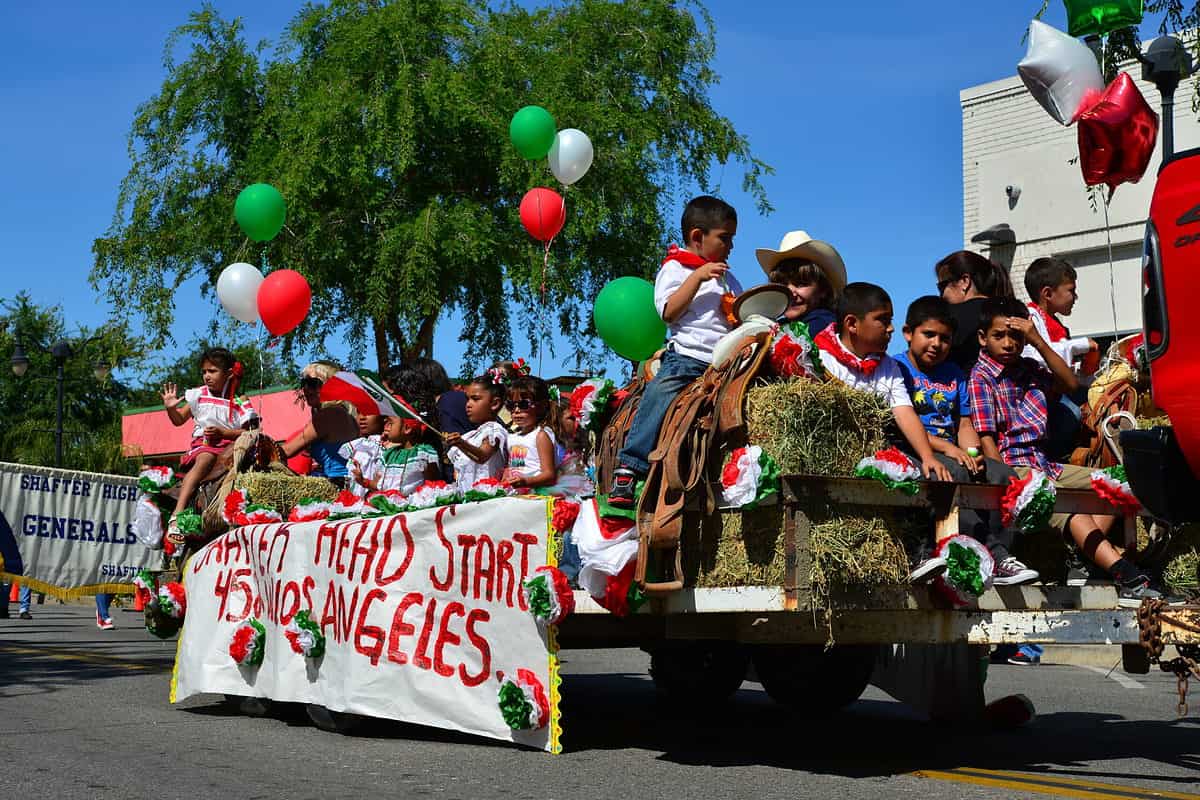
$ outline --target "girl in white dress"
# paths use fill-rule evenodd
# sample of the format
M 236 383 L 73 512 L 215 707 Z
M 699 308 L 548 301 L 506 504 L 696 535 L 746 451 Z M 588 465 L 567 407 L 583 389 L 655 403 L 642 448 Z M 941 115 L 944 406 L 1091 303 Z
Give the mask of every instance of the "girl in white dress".
M 548 386 L 541 378 L 522 375 L 513 379 L 507 388 L 505 406 L 511 415 L 514 432 L 508 436 L 508 466 L 504 475 L 504 482 L 522 493 L 527 493 L 535 489 L 552 486 L 557 482 L 558 474 L 555 456 L 556 446 L 555 434 L 549 424 L 550 402 Z
M 469 492 L 476 482 L 485 478 L 501 479 L 508 461 L 508 432 L 498 420 L 498 415 L 505 399 L 505 378 L 502 372 L 495 371 L 474 379 L 467 387 L 466 415 L 475 429 L 464 434 L 446 433 L 444 439 L 450 460 L 455 470 L 455 479 L 460 491 Z

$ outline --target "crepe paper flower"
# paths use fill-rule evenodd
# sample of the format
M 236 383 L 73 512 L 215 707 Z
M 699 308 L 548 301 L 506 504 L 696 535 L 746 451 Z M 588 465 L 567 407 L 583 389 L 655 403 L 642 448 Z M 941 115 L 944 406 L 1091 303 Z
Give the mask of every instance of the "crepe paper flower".
M 475 502 L 515 495 L 515 491 L 496 478 L 486 477 L 476 481 L 464 495 L 464 500 L 468 502 Z
M 595 500 L 584 503 L 573 527 L 572 537 L 579 550 L 581 567 L 578 578 L 579 586 L 600 605 L 616 616 L 625 616 L 636 611 L 645 601 L 645 596 L 634 580 L 639 542 L 638 532 L 634 522 L 623 517 L 600 515 L 599 504 Z
M 310 659 L 318 659 L 325 653 L 326 639 L 319 625 L 311 619 L 310 612 L 306 609 L 298 612 L 284 629 L 285 636 L 294 652 Z
M 872 456 L 862 458 L 855 469 L 855 476 L 862 478 L 871 478 L 879 481 L 890 489 L 914 496 L 919 490 L 918 482 L 922 476 L 921 471 L 909 457 L 895 447 L 891 447 L 877 452 Z
M 246 510 L 250 500 L 243 489 L 234 489 L 226 496 L 222 511 L 222 519 L 231 526 L 240 526 L 245 524 L 244 519 Z
M 1126 475 L 1125 468 L 1119 464 L 1105 469 L 1096 470 L 1091 473 L 1091 485 L 1098 495 L 1106 500 L 1118 510 L 1125 513 L 1134 514 L 1140 511 L 1141 505 L 1134 494 Z
M 173 617 L 164 610 L 160 602 L 159 596 L 155 594 L 151 598 L 144 611 L 145 627 L 151 635 L 161 639 L 168 639 L 176 635 L 182 627 L 183 617 Z
M 574 596 L 566 575 L 556 567 L 545 565 L 536 569 L 533 575 L 524 582 L 522 589 L 530 613 L 541 622 L 552 625 L 557 625 L 575 609 Z
M 201 516 L 195 509 L 189 508 L 179 512 L 176 516 L 176 524 L 179 530 L 185 537 L 194 539 L 203 538 L 203 521 Z
M 947 570 L 935 579 L 934 588 L 956 607 L 967 606 L 992 585 L 992 575 L 995 564 L 993 557 L 985 546 L 973 538 L 962 535 L 955 535 L 941 542 L 936 552 L 947 560 Z
M 600 434 L 607 419 L 610 401 L 616 390 L 615 384 L 609 379 L 588 379 L 579 384 L 571 393 L 569 403 L 569 413 L 577 419 L 582 428 Z
M 823 378 L 826 372 L 819 356 L 819 352 L 811 333 L 805 323 L 797 321 L 781 326 L 772 344 L 768 357 L 769 362 L 776 375 L 783 377 L 796 377 Z
M 151 601 L 157 589 L 157 582 L 153 575 L 146 569 L 141 569 L 135 576 L 132 582 L 135 587 L 135 597 L 143 606 Z
M 287 519 L 292 522 L 306 522 L 322 520 L 328 518 L 331 512 L 331 503 L 314 498 L 302 498 L 290 512 Z
M 551 521 L 552 528 L 562 536 L 572 529 L 580 512 L 581 503 L 561 497 L 554 499 Z
M 247 666 L 260 666 L 265 654 L 265 640 L 266 634 L 265 627 L 257 619 L 252 617 L 241 623 L 235 629 L 229 647 L 229 654 L 237 664 Z
M 336 520 L 359 516 L 368 508 L 364 500 L 349 490 L 342 490 L 330 505 L 330 513 L 327 519 Z
M 1015 525 L 1025 532 L 1035 531 L 1047 525 L 1053 512 L 1056 495 L 1055 485 L 1042 471 L 1033 469 L 1023 478 L 1012 477 L 1001 503 L 1002 524 L 1007 528 Z
M 252 504 L 247 506 L 245 513 L 242 517 L 241 525 L 260 524 L 267 524 L 282 522 L 282 516 L 277 509 L 269 506 L 258 504 Z
M 493 367 L 488 369 L 486 374 L 488 375 L 493 385 L 502 386 L 507 382 L 505 369 L 501 367 Z
M 372 509 L 380 515 L 393 515 L 401 513 L 407 508 L 408 502 L 404 495 L 397 490 L 388 490 L 371 492 L 366 498 L 367 510 L 369 514 Z
M 178 476 L 170 466 L 151 466 L 143 469 L 139 474 L 137 485 L 139 489 L 149 495 L 160 494 L 176 486 L 179 482 Z
M 408 498 L 410 508 L 418 510 L 438 506 L 445 506 L 461 501 L 461 496 L 456 486 L 440 480 L 426 480 L 411 493 Z
M 509 678 L 503 681 L 498 693 L 498 704 L 505 723 L 515 730 L 536 730 L 542 728 L 550 721 L 550 706 L 548 696 L 542 683 L 532 671 L 525 669 L 519 669 L 515 679 Z
M 531 366 L 527 364 L 524 358 L 518 358 L 511 364 L 511 368 L 516 375 L 527 376 L 531 375 Z
M 735 449 L 731 454 L 722 471 L 721 477 L 722 491 L 722 504 L 728 507 L 753 509 L 766 498 L 779 490 L 780 469 L 777 463 L 758 446 L 752 445 Z
M 158 587 L 156 593 L 159 608 L 168 616 L 174 619 L 183 619 L 186 612 L 186 597 L 183 585 L 178 582 L 169 582 Z

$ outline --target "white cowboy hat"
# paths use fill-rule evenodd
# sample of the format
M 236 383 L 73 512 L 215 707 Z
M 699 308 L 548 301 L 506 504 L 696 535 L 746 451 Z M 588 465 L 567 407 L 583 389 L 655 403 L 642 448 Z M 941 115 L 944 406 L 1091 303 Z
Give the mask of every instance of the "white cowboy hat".
M 760 265 L 768 277 L 775 266 L 786 259 L 797 258 L 808 260 L 818 265 L 824 273 L 835 293 L 840 293 L 847 283 L 847 272 L 841 256 L 833 246 L 823 241 L 813 240 L 806 231 L 798 230 L 789 232 L 784 236 L 778 250 L 763 248 L 756 249 L 755 254 Z

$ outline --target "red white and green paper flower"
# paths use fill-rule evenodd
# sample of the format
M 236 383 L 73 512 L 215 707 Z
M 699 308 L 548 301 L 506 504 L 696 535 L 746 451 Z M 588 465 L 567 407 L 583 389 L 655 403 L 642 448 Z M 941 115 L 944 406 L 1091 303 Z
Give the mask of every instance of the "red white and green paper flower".
M 496 478 L 490 477 L 484 477 L 476 481 L 464 495 L 464 500 L 468 502 L 475 502 L 515 495 L 515 491 Z
M 185 537 L 195 539 L 203 538 L 203 521 L 201 516 L 195 509 L 187 508 L 180 512 L 175 516 L 176 524 L 178 529 Z
M 573 527 L 572 537 L 579 550 L 581 566 L 578 578 L 579 585 L 598 603 L 616 616 L 625 616 L 637 610 L 645 601 L 645 597 L 634 580 L 639 545 L 637 528 L 633 521 L 622 516 L 600 517 L 597 503 L 594 499 L 584 502 Z
M 599 434 L 609 412 L 609 404 L 616 390 L 615 384 L 610 379 L 588 379 L 579 384 L 572 392 L 570 396 L 569 409 L 572 416 L 579 420 L 579 424 L 585 429 Z
M 249 503 L 249 498 L 244 490 L 235 488 L 229 492 L 225 500 L 222 511 L 222 519 L 231 526 L 240 526 L 246 524 L 243 520 Z
M 301 498 L 289 513 L 288 520 L 292 522 L 306 522 L 322 520 L 328 518 L 331 512 L 331 503 L 314 498 Z
M 551 526 L 559 535 L 566 535 L 573 527 L 580 513 L 581 503 L 562 497 L 556 497 L 553 503 Z
M 153 575 L 147 569 L 141 569 L 135 576 L 132 582 L 135 587 L 135 596 L 143 606 L 151 601 L 156 591 L 157 583 Z
M 278 523 L 282 521 L 282 516 L 277 509 L 269 506 L 258 504 L 252 504 L 247 506 L 246 511 L 243 517 L 243 525 Z
M 799 320 L 780 327 L 769 352 L 768 359 L 774 372 L 781 377 L 795 377 L 822 378 L 826 374 L 818 353 L 818 349 L 806 324 Z
M 229 645 L 229 654 L 238 665 L 255 666 L 261 665 L 265 654 L 265 644 L 266 632 L 264 626 L 256 618 L 250 618 L 238 625 L 235 629 Z
M 548 723 L 550 718 L 550 707 L 548 695 L 540 680 L 531 670 L 519 669 L 515 678 L 506 678 L 502 683 L 498 693 L 498 704 L 504 721 L 514 730 L 539 730 Z
M 934 580 L 935 589 L 957 607 L 967 606 L 992 585 L 992 576 L 995 564 L 994 559 L 986 547 L 975 539 L 960 534 L 941 541 L 936 553 L 947 560 L 947 570 Z
M 780 470 L 777 463 L 757 445 L 734 449 L 724 467 L 721 474 L 722 494 L 721 500 L 723 506 L 735 508 L 754 508 L 770 495 L 779 491 Z
M 183 585 L 178 582 L 169 582 L 159 586 L 155 592 L 159 606 L 165 614 L 173 619 L 182 619 L 186 612 L 186 597 Z
M 168 466 L 152 466 L 144 468 L 139 474 L 138 481 L 139 489 L 149 495 L 160 494 L 172 488 L 178 484 L 179 480 L 174 470 Z
M 285 636 L 294 652 L 310 659 L 318 659 L 325 653 L 326 639 L 319 625 L 311 619 L 310 612 L 306 609 L 298 612 L 284 629 Z
M 416 509 L 421 509 L 449 505 L 461 501 L 461 496 L 456 485 L 439 480 L 426 480 L 415 489 L 408 497 L 409 505 Z
M 532 576 L 525 580 L 522 589 L 527 607 L 532 615 L 541 622 L 552 625 L 558 624 L 575 610 L 574 597 L 566 575 L 554 566 L 544 565 L 537 568 Z
M 918 482 L 922 476 L 921 470 L 907 455 L 893 446 L 861 459 L 855 469 L 855 476 L 862 478 L 868 478 L 878 480 L 890 489 L 913 495 L 919 490 Z
M 408 507 L 408 501 L 402 493 L 394 489 L 389 490 L 375 491 L 367 495 L 366 502 L 369 507 L 368 512 L 372 509 L 382 515 L 392 515 L 401 513 Z
M 1022 531 L 1029 532 L 1045 527 L 1052 515 L 1056 496 L 1055 484 L 1042 471 L 1033 469 L 1023 478 L 1012 477 L 1001 504 L 1002 524 L 1006 527 L 1018 526 Z
M 367 508 L 364 499 L 347 490 L 342 490 L 330 504 L 330 510 L 329 519 L 344 519 L 349 517 L 360 516 Z
M 1096 493 L 1120 511 L 1133 514 L 1141 510 L 1141 505 L 1132 490 L 1123 466 L 1117 465 L 1101 470 L 1096 470 L 1091 473 L 1091 484 Z

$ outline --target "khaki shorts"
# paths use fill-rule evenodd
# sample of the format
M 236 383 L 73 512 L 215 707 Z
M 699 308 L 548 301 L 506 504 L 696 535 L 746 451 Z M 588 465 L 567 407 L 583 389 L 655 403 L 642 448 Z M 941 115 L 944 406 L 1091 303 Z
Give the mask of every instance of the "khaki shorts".
M 1063 469 L 1062 474 L 1055 482 L 1056 488 L 1081 489 L 1091 489 L 1091 469 L 1075 465 L 1062 465 Z M 1068 534 L 1068 525 L 1073 514 L 1056 513 L 1051 516 L 1049 523 L 1050 528 Z M 1031 468 L 1025 467 L 1016 467 L 1015 471 L 1019 477 L 1023 478 L 1029 474 Z

